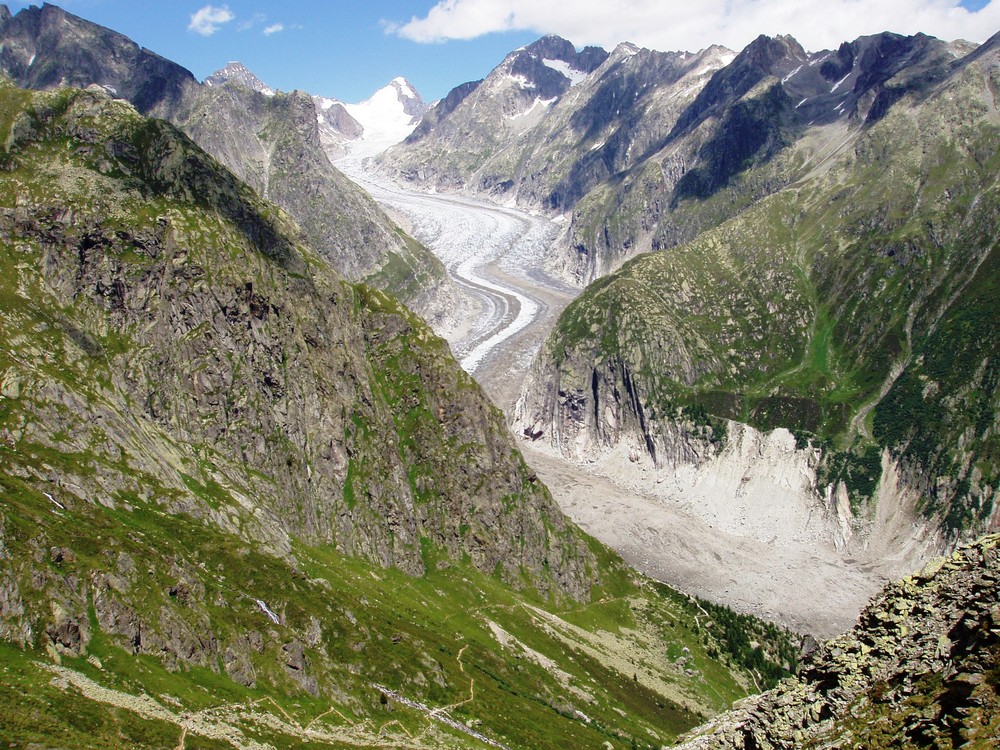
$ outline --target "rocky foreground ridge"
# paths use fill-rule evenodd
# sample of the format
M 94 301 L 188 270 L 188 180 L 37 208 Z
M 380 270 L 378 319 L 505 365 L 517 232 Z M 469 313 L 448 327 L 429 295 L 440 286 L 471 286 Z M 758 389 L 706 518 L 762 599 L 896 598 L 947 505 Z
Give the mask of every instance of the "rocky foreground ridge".
M 677 747 L 683 750 L 860 747 L 874 749 L 892 747 L 995 748 L 1000 739 L 1000 536 L 993 534 L 955 552 L 952 557 L 934 560 L 923 571 L 891 585 L 865 609 L 854 629 L 819 646 L 802 660 L 796 678 L 782 682 L 777 688 L 746 700 L 695 732 Z

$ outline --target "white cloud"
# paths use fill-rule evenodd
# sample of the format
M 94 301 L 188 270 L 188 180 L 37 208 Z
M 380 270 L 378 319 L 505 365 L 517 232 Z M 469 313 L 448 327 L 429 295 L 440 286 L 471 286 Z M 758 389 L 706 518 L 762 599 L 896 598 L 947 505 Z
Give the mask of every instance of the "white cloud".
M 237 30 L 241 32 L 249 30 L 255 26 L 264 24 L 266 22 L 267 18 L 265 14 L 257 12 L 248 20 L 241 21 L 237 26 Z
M 226 5 L 219 7 L 206 5 L 191 15 L 188 29 L 203 36 L 210 36 L 216 33 L 221 25 L 231 21 L 236 17 Z
M 579 45 L 596 44 L 609 48 L 624 40 L 659 50 L 697 50 L 718 42 L 738 50 L 761 34 L 791 34 L 808 50 L 831 48 L 862 35 L 891 31 L 904 34 L 922 32 L 948 40 L 962 38 L 979 43 L 1000 29 L 1000 0 L 993 0 L 976 13 L 963 8 L 957 0 L 674 0 L 668 3 L 663 0 L 550 0 L 440 0 L 423 18 L 412 17 L 407 23 L 384 23 L 385 31 L 422 43 L 474 38 L 491 32 L 526 31 L 558 34 Z
M 285 27 L 283 23 L 278 22 L 268 26 L 263 30 L 263 34 L 267 36 L 283 31 Z

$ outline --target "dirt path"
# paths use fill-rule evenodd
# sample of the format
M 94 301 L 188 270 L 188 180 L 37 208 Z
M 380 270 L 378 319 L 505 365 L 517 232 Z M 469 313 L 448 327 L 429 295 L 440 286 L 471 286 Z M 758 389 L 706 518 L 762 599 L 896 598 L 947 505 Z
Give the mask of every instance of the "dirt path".
M 41 667 L 53 673 L 52 684 L 66 691 L 75 690 L 91 700 L 129 711 L 149 720 L 161 721 L 178 727 L 179 740 L 175 750 L 184 750 L 189 737 L 201 737 L 223 742 L 245 750 L 274 750 L 270 744 L 256 740 L 254 736 L 283 736 L 308 745 L 319 743 L 336 747 L 393 748 L 410 748 L 414 750 L 440 746 L 446 736 L 434 730 L 435 721 L 478 740 L 483 744 L 508 750 L 504 746 L 450 718 L 442 709 L 431 709 L 423 704 L 410 700 L 382 686 L 373 686 L 402 703 L 424 714 L 428 720 L 427 727 L 419 736 L 411 737 L 404 727 L 399 726 L 405 736 L 387 738 L 382 731 L 388 726 L 377 727 L 367 720 L 360 723 L 348 721 L 347 726 L 317 725 L 324 716 L 335 713 L 346 719 L 337 709 L 333 708 L 303 726 L 269 697 L 252 703 L 228 703 L 197 711 L 173 711 L 148 695 L 136 695 L 106 687 L 80 672 L 56 665 L 40 663 Z M 266 712 L 260 705 L 269 702 L 278 713 Z M 474 699 L 474 692 L 470 692 L 470 700 Z

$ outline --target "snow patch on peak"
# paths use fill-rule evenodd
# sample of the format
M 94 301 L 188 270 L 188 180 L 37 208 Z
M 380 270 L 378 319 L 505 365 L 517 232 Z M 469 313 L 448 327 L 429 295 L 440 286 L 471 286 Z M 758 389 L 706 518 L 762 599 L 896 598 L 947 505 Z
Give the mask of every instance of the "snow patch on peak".
M 531 116 L 539 107 L 543 110 L 549 107 L 555 102 L 557 98 L 545 99 L 538 97 L 536 97 L 530 108 L 522 112 L 511 115 L 506 118 L 510 121 L 514 121 Z
M 413 100 L 421 100 L 421 98 L 412 86 L 405 78 L 398 76 L 390 81 L 390 86 L 396 89 L 401 97 Z
M 317 97 L 317 100 L 321 109 L 324 111 L 328 111 L 332 107 L 337 104 L 344 104 L 336 99 L 324 97 Z
M 556 59 L 543 58 L 542 63 L 546 66 L 557 71 L 569 79 L 571 87 L 578 84 L 587 78 L 589 74 L 571 67 L 567 62 Z
M 782 84 L 787 82 L 798 73 L 800 72 L 803 66 L 801 64 L 781 79 Z
M 204 84 L 210 87 L 230 82 L 258 92 L 266 96 L 271 97 L 275 95 L 276 91 L 262 81 L 251 71 L 239 61 L 229 61 L 227 65 L 205 79 Z
M 703 65 L 694 75 L 699 77 L 717 71 L 730 65 L 736 59 L 736 53 L 724 47 L 714 46 L 696 54 L 693 61 L 704 60 Z
M 848 72 L 848 74 L 834 84 L 830 90 L 831 94 L 835 92 L 850 76 L 852 72 Z
M 509 81 L 524 89 L 532 89 L 536 88 L 535 84 L 522 75 L 514 75 L 509 73 L 504 77 Z
M 344 108 L 363 128 L 362 140 L 368 143 L 366 150 L 375 153 L 401 141 L 409 135 L 419 122 L 427 107 L 419 95 L 406 79 L 397 77 L 384 87 L 375 92 L 369 99 L 357 104 L 343 104 Z

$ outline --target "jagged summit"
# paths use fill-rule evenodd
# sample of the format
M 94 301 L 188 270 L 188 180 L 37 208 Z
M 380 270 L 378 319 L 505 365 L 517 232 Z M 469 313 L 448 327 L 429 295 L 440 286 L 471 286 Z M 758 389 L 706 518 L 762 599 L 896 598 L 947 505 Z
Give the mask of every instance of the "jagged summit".
M 88 21 L 49 4 L 29 6 L 12 15 L 5 5 L 0 17 L 0 69 L 20 86 L 35 89 L 45 89 L 63 86 L 86 87 L 95 83 L 114 95 L 128 100 L 142 113 L 169 119 L 182 109 L 198 85 L 194 75 L 182 66 L 141 47 L 126 36 Z
M 608 58 L 608 53 L 599 47 L 587 47 L 578 53 L 572 42 L 557 36 L 548 35 L 509 54 L 487 80 L 498 74 L 505 77 L 523 90 L 533 92 L 540 99 L 547 100 L 561 96 L 571 87 L 584 79 Z
M 374 94 L 368 101 L 372 100 L 390 89 L 396 92 L 396 97 L 402 105 L 404 112 L 418 119 L 425 113 L 428 107 L 421 96 L 408 80 L 401 76 L 397 76 L 385 87 Z
M 206 78 L 204 82 L 206 86 L 216 86 L 228 83 L 233 83 L 263 94 L 267 96 L 272 96 L 276 93 L 274 89 L 263 82 L 240 61 L 231 61 L 225 66 Z

